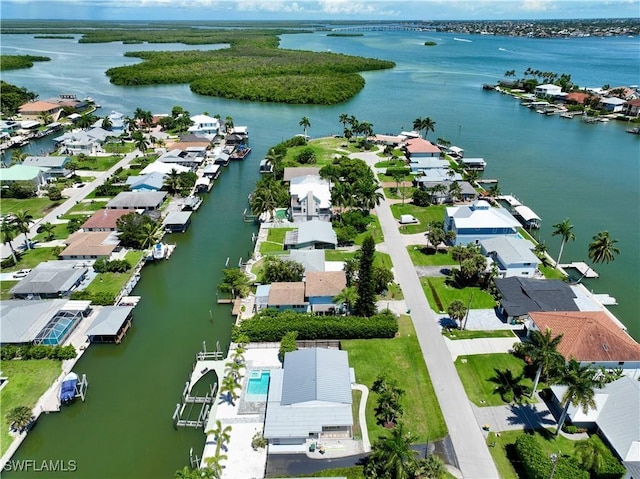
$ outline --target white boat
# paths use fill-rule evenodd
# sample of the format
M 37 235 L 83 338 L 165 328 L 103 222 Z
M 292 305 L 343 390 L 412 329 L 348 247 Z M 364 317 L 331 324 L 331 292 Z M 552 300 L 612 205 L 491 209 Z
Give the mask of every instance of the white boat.
M 560 116 L 562 118 L 569 119 L 573 119 L 574 114 L 572 113 L 564 112 L 566 113 L 561 113 Z
M 167 251 L 167 247 L 165 244 L 161 243 L 156 243 L 158 244 L 155 244 L 152 251 L 152 255 L 154 260 L 165 259 L 166 257 Z

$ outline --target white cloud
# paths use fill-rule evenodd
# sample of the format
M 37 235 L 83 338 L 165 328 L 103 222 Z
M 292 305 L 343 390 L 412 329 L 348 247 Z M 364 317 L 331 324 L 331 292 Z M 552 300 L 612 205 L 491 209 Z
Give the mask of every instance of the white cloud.
M 525 11 L 542 12 L 550 10 L 554 10 L 556 7 L 552 1 L 546 0 L 524 0 L 520 8 Z

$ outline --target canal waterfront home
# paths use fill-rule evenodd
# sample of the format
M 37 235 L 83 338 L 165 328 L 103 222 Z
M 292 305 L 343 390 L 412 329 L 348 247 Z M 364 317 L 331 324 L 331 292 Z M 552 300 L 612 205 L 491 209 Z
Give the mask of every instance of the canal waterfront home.
M 513 276 L 534 277 L 538 274 L 538 266 L 541 262 L 539 258 L 533 252 L 534 245 L 529 241 L 520 238 L 504 236 L 500 237 L 490 238 L 479 241 L 482 254 L 489 257 L 498 267 L 498 277 L 509 277 Z
M 207 147 L 201 146 L 190 146 L 183 150 L 176 148 L 161 155 L 157 161 L 167 164 L 174 165 L 178 165 L 186 167 L 193 171 L 202 165 L 205 160 Z
M 445 175 L 449 168 L 449 163 L 447 160 L 437 157 L 427 156 L 429 157 L 414 156 L 410 158 L 409 165 L 412 174 L 416 175 L 425 173 L 426 171 L 433 170 L 445 170 Z
M 284 167 L 283 180 L 285 182 L 290 182 L 294 178 L 298 177 L 302 177 L 310 175 L 319 176 L 321 167 Z
M 154 161 L 141 170 L 140 174 L 143 175 L 157 172 L 165 175 L 171 173 L 172 170 L 176 170 L 177 173 L 190 172 L 190 168 L 186 167 L 176 164 L 165 163 L 158 161 Z
M 485 239 L 502 236 L 517 236 L 520 222 L 516 219 L 504 208 L 493 208 L 486 200 L 478 200 L 470 205 L 454 206 L 446 208 L 444 224 L 444 231 L 455 233 L 454 245 L 460 244 L 464 245 Z
M 100 127 L 96 127 L 86 131 L 82 130 L 75 130 L 71 132 L 67 132 L 53 140 L 55 145 L 65 154 L 76 155 L 82 154 L 89 155 L 94 155 L 103 152 L 102 146 L 108 137 L 118 136 L 117 135 Z
M 290 191 L 291 202 L 290 215 L 293 222 L 301 222 L 313 220 L 330 221 L 332 216 L 331 209 L 331 194 L 328 181 L 316 175 L 308 175 L 291 178 L 289 191 Z
M 613 113 L 617 113 L 622 112 L 626 101 L 622 99 L 615 97 L 609 97 L 605 98 L 600 98 L 600 107 L 609 112 Z
M 528 330 L 546 331 L 550 330 L 553 337 L 563 335 L 558 347 L 558 351 L 567 361 L 574 359 L 582 364 L 597 368 L 602 367 L 608 370 L 620 369 L 624 374 L 636 380 L 640 378 L 640 345 L 621 327 L 621 323 L 611 317 L 610 313 L 603 311 L 531 311 L 524 323 Z
M 405 143 L 403 148 L 405 152 L 406 157 L 410 159 L 432 157 L 439 157 L 441 154 L 441 150 L 437 146 L 422 138 L 410 138 Z
M 39 120 L 43 114 L 51 116 L 52 121 L 58 121 L 59 118 L 62 111 L 62 106 L 56 103 L 41 101 L 33 101 L 21 105 L 18 110 L 21 115 L 23 120 Z
M 308 301 L 311 312 L 323 314 L 327 313 L 334 314 L 340 307 L 333 302 L 333 298 L 342 292 L 346 287 L 346 276 L 344 271 L 329 271 L 325 272 L 307 272 L 305 279 L 305 299 Z
M 28 156 L 23 160 L 22 165 L 38 167 L 43 169 L 45 179 L 48 181 L 52 179 L 71 176 L 72 172 L 64 167 L 71 161 L 71 157 L 67 156 Z
M 219 119 L 207 115 L 201 114 L 203 115 L 196 115 L 191 117 L 191 120 L 194 124 L 187 129 L 191 133 L 209 136 L 212 138 L 216 136 L 219 132 L 220 128 L 220 123 Z
M 113 252 L 119 248 L 119 240 L 115 232 L 89 232 L 77 231 L 63 241 L 68 245 L 59 255 L 61 259 L 65 260 L 109 258 Z
M 337 439 L 351 439 L 353 426 L 351 382 L 354 377 L 353 369 L 349 367 L 347 351 L 313 348 L 299 350 L 285 353 L 283 369 L 272 369 L 267 400 L 264 433 L 264 437 L 268 440 L 270 452 L 275 452 L 279 450 L 302 453 L 306 451 L 311 444 L 326 438 Z
M 634 118 L 640 117 L 640 99 L 634 99 L 626 102 L 623 107 L 623 112 L 626 116 Z
M 87 276 L 89 272 L 88 266 L 84 262 L 59 260 L 57 261 L 49 261 L 38 264 L 33 268 L 29 274 L 10 290 L 10 295 L 17 299 L 27 299 L 31 300 L 48 299 L 53 299 L 69 297 L 74 290 L 80 286 Z
M 131 211 L 126 209 L 101 209 L 94 213 L 90 218 L 85 221 L 81 227 L 82 230 L 86 232 L 110 232 L 117 231 L 117 220 L 124 215 L 131 213 Z
M 284 242 L 284 249 L 335 249 L 337 246 L 337 235 L 329 221 L 312 220 L 310 221 L 304 221 L 298 224 L 298 228 L 294 230 L 286 232 Z
M 117 196 L 107 203 L 106 208 L 111 209 L 141 210 L 150 211 L 159 210 L 165 199 L 167 194 L 166 192 L 157 191 L 137 192 L 124 191 L 118 194 Z
M 305 299 L 305 282 L 274 282 L 269 285 L 268 300 L 268 308 L 280 310 L 293 310 L 299 312 L 306 312 L 308 308 L 308 303 Z
M 12 183 L 21 182 L 31 183 L 36 189 L 39 189 L 47 184 L 44 172 L 42 168 L 20 164 L 10 166 L 9 168 L 0 168 L 0 184 L 3 188 L 12 184 Z
M 158 172 L 154 172 L 148 174 L 132 176 L 127 177 L 126 183 L 131 191 L 160 191 L 164 185 L 165 174 Z
M 535 91 L 534 92 L 537 97 L 544 98 L 554 98 L 558 96 L 562 93 L 562 87 L 554 84 L 543 84 L 535 87 Z

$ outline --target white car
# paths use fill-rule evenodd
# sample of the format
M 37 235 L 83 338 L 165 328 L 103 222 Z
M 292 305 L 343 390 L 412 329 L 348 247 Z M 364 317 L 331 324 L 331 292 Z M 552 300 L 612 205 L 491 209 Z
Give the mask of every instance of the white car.
M 26 277 L 31 271 L 31 269 L 23 269 L 14 273 L 13 276 L 14 279 L 18 279 Z

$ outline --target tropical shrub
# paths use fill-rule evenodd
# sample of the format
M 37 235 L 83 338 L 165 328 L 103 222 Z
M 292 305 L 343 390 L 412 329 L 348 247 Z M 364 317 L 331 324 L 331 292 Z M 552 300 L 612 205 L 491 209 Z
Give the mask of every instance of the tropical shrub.
M 60 345 L 53 346 L 37 345 L 25 345 L 18 347 L 14 345 L 5 345 L 0 350 L 0 359 L 4 361 L 19 359 L 23 360 L 36 359 L 47 359 L 60 360 L 71 359 L 77 356 L 77 351 L 73 345 L 62 346 Z
M 284 363 L 285 355 L 288 352 L 296 351 L 297 348 L 296 341 L 298 335 L 297 331 L 288 331 L 284 336 L 281 341 L 279 350 L 278 354 L 278 358 L 282 364 Z
M 536 436 L 526 434 L 519 437 L 516 441 L 515 446 L 515 450 L 519 460 L 529 479 L 548 479 L 551 473 L 552 463 L 541 447 Z M 575 459 L 569 457 L 558 455 L 553 479 L 589 479 L 589 473 L 581 468 Z

